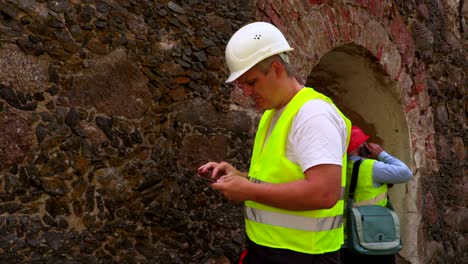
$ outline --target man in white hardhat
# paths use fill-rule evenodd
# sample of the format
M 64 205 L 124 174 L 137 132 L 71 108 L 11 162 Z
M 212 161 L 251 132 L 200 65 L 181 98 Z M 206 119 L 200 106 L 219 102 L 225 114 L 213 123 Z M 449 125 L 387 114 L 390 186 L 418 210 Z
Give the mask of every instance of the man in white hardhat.
M 217 181 L 210 185 L 232 201 L 245 203 L 245 218 L 248 246 L 241 256 L 240 263 L 340 263 L 339 250 L 343 242 L 343 227 L 342 222 L 344 205 L 343 196 L 345 184 L 347 142 L 351 125 L 349 120 L 337 109 L 329 98 L 300 84 L 292 74 L 287 53 L 293 50 L 279 29 L 271 24 L 263 22 L 254 22 L 243 27 L 234 34 L 227 45 L 225 55 L 230 75 L 226 82 L 232 82 L 243 91 L 244 95 L 252 98 L 258 110 L 265 110 L 259 124 L 255 139 L 249 172 L 241 172 L 227 162 L 209 162 L 197 168 L 199 174 L 208 174 Z

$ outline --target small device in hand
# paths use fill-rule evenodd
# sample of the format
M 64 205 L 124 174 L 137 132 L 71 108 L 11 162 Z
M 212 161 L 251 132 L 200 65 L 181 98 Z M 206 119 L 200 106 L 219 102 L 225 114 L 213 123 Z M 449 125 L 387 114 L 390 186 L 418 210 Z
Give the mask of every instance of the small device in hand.
M 209 183 L 213 183 L 217 181 L 211 178 L 201 176 L 197 175 L 195 175 L 195 179 L 201 180 Z
M 362 145 L 359 149 L 359 155 L 362 156 L 369 156 L 371 153 L 368 148 L 364 145 Z

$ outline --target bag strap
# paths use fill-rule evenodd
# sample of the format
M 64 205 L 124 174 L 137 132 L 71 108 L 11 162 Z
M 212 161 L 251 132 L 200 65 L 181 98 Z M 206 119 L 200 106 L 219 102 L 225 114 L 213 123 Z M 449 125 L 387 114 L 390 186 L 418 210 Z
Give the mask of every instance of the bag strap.
M 353 165 L 350 187 L 349 192 L 349 199 L 353 199 L 356 186 L 358 177 L 359 168 L 363 160 L 362 159 L 358 159 L 360 160 L 355 161 Z

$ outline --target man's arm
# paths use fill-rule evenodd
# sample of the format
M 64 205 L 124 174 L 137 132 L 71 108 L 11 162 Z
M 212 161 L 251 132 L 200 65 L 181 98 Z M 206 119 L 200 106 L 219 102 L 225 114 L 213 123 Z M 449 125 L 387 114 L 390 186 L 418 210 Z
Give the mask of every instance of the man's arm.
M 372 169 L 373 177 L 373 183 L 375 187 L 379 187 L 379 185 L 386 184 L 392 184 L 403 183 L 408 181 L 412 178 L 412 173 L 406 165 L 401 161 L 385 152 L 381 146 L 375 143 L 363 143 L 370 153 L 371 154 L 365 157 L 377 160 L 374 164 Z
M 239 202 L 250 200 L 259 203 L 278 208 L 297 211 L 327 209 L 333 207 L 340 198 L 341 190 L 341 165 L 323 164 L 308 168 L 305 173 L 305 179 L 287 183 L 277 184 L 253 183 L 243 178 L 234 176 L 222 176 L 218 182 L 212 184 L 213 188 L 222 192 L 228 199 Z
M 373 178 L 374 182 L 382 184 L 395 184 L 404 183 L 408 181 L 412 178 L 412 172 L 403 162 L 384 151 L 382 151 L 378 156 L 377 160 L 374 164 L 373 171 Z

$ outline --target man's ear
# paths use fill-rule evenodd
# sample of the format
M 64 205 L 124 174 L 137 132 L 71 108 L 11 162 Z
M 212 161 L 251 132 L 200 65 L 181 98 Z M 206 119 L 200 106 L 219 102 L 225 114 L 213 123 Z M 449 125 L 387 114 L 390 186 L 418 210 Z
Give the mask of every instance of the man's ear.
M 281 77 L 285 70 L 283 65 L 279 62 L 276 60 L 275 59 L 272 63 L 272 69 L 274 72 L 276 77 Z

